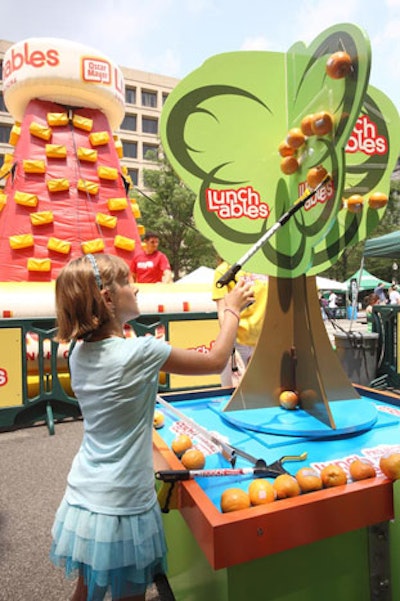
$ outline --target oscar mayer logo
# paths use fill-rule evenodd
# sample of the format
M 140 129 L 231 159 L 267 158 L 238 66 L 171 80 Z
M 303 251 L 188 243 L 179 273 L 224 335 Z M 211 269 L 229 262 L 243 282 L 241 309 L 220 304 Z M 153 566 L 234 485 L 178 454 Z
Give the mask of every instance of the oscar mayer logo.
M 367 155 L 385 155 L 388 151 L 388 143 L 386 138 L 379 134 L 377 126 L 366 114 L 358 118 L 352 133 L 347 143 L 345 151 L 350 154 L 358 152 L 362 152 Z
M 82 60 L 82 79 L 85 81 L 95 83 L 107 84 L 107 85 L 111 84 L 112 76 L 112 69 L 110 63 L 107 61 L 102 59 L 90 57 L 83 57 Z
M 210 188 L 206 188 L 206 205 L 208 211 L 217 213 L 218 217 L 223 220 L 228 219 L 238 219 L 244 217 L 254 220 L 260 218 L 265 219 L 269 217 L 270 209 L 267 203 L 261 202 L 260 194 L 250 186 L 244 188 L 219 190 Z
M 3 78 L 6 79 L 24 66 L 28 66 L 39 69 L 45 66 L 55 67 L 59 65 L 59 52 L 54 48 L 50 48 L 46 50 L 31 49 L 28 42 L 25 42 L 22 47 L 13 47 L 11 50 L 11 57 L 3 63 Z

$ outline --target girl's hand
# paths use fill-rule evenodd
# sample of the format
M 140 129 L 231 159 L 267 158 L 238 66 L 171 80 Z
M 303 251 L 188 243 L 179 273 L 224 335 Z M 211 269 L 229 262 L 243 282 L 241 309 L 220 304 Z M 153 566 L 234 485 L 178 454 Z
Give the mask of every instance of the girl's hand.
M 225 308 L 230 309 L 236 313 L 240 313 L 244 308 L 255 301 L 254 293 L 253 292 L 251 283 L 241 279 L 236 285 L 224 298 L 225 304 Z

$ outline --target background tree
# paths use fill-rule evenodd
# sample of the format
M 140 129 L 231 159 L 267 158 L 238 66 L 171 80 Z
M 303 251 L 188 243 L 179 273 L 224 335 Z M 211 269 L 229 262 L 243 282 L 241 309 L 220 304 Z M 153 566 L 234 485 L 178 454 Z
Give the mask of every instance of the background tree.
M 391 177 L 389 201 L 383 218 L 370 237 L 378 237 L 400 229 L 400 158 Z M 322 275 L 340 281 L 345 281 L 354 273 L 359 269 L 363 252 L 364 250 L 365 240 L 346 249 L 339 261 Z M 386 281 L 391 281 L 393 276 L 392 261 L 385 258 L 366 258 L 364 264 L 366 269 L 371 272 L 379 278 Z M 400 256 L 397 262 L 400 263 Z
M 153 152 L 152 156 L 146 155 L 157 163 L 157 169 L 148 169 L 144 171 L 144 185 L 147 193 L 137 188 L 130 194 L 136 197 L 141 211 L 141 221 L 147 231 L 156 231 L 160 238 L 160 248 L 169 258 L 173 275 L 175 280 L 203 265 L 214 268 L 217 260 L 216 252 L 211 242 L 198 232 L 194 224 L 193 207 L 195 200 L 195 194 L 185 185 L 181 181 L 175 173 L 165 157 L 157 158 Z

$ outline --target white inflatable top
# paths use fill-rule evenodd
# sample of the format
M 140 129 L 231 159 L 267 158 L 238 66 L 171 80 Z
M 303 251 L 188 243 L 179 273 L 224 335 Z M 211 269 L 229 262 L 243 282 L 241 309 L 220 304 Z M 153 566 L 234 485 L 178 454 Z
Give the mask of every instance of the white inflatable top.
M 38 99 L 59 103 L 63 105 L 93 108 L 102 110 L 107 115 L 112 131 L 118 128 L 125 114 L 125 88 L 123 75 L 118 66 L 98 51 L 81 44 L 62 39 L 52 38 L 30 38 L 15 44 L 8 49 L 3 59 L 3 95 L 8 110 L 16 121 L 22 121 L 26 107 L 31 100 Z

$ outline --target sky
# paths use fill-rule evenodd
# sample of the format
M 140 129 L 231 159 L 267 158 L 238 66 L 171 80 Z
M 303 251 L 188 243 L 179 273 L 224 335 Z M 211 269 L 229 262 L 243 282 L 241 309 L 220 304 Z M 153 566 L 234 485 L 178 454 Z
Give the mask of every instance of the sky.
M 333 24 L 352 23 L 362 28 L 370 39 L 372 54 L 370 83 L 385 93 L 400 111 L 400 0 L 293 0 L 66 0 L 13 0 L 2 3 L 0 26 L 0 39 L 18 42 L 30 37 L 55 37 L 83 43 L 103 53 L 119 65 L 173 77 L 182 78 L 198 67 L 209 57 L 225 52 L 248 50 L 261 50 L 285 52 L 297 41 L 309 43 L 320 33 Z

